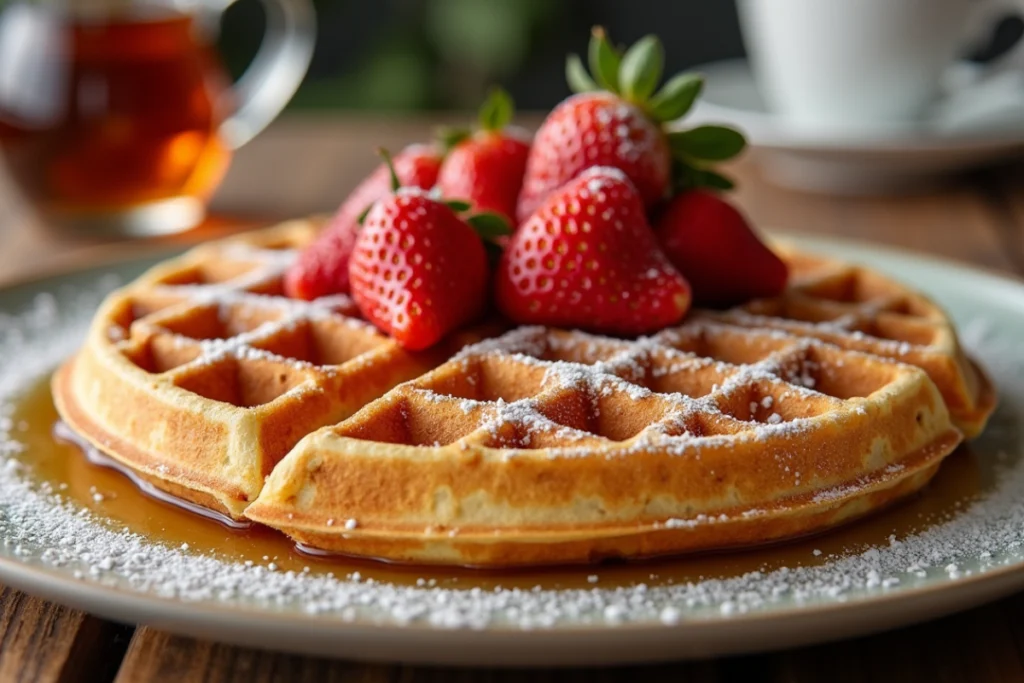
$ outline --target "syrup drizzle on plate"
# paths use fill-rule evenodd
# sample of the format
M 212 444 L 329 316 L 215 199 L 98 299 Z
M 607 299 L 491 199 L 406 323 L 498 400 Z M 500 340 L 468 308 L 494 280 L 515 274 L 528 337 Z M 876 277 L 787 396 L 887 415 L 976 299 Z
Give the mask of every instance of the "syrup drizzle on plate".
M 247 520 L 236 520 L 219 512 L 173 495 L 158 488 L 138 475 L 135 471 L 103 453 L 76 432 L 62 420 L 58 419 L 54 424 L 52 431 L 55 442 L 70 444 L 78 448 L 89 462 L 97 466 L 112 469 L 128 479 L 142 493 L 161 502 L 181 508 L 186 511 L 212 520 L 232 529 L 249 529 L 253 523 Z

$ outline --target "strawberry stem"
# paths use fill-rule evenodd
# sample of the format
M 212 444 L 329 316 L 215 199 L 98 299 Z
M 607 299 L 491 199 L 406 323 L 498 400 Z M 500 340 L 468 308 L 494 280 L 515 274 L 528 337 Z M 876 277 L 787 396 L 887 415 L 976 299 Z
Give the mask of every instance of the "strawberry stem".
M 396 191 L 401 187 L 401 183 L 394 166 L 392 157 L 389 151 L 382 147 L 377 149 L 377 153 L 381 156 L 389 172 L 392 192 Z

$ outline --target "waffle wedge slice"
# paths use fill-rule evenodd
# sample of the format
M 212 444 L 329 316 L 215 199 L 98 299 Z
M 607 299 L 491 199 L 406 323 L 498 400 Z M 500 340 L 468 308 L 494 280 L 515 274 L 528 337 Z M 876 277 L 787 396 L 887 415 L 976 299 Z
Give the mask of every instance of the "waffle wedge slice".
M 255 499 L 272 468 L 304 435 L 345 418 L 401 381 L 415 377 L 433 364 L 411 355 L 370 326 L 350 316 L 356 308 L 347 297 L 331 297 L 308 303 L 286 299 L 281 293 L 281 276 L 294 257 L 294 249 L 308 242 L 319 226 L 311 222 L 298 221 L 242 238 L 207 245 L 157 267 L 127 287 L 112 294 L 99 309 L 82 350 L 55 374 L 52 391 L 62 418 L 88 441 L 166 492 L 236 518 Z
M 523 328 L 470 348 L 426 375 L 398 387 L 337 426 L 319 430 L 301 441 L 275 469 L 246 517 L 283 531 L 298 542 L 329 551 L 401 562 L 499 566 L 586 562 L 606 557 L 640 557 L 757 544 L 817 532 L 877 509 L 923 487 L 961 438 L 934 383 L 919 368 L 777 331 L 760 331 L 709 322 L 694 322 L 645 340 L 630 342 L 542 328 Z
M 947 314 L 929 298 L 868 268 L 808 254 L 783 246 L 780 251 L 790 267 L 791 276 L 789 288 L 779 297 L 752 301 L 724 312 L 701 312 L 698 316 L 758 330 L 774 329 L 823 340 L 846 349 L 859 351 L 916 365 L 926 371 L 939 388 L 955 423 L 968 439 L 980 434 L 996 405 L 996 392 L 982 370 L 968 358 L 960 346 L 954 325 Z

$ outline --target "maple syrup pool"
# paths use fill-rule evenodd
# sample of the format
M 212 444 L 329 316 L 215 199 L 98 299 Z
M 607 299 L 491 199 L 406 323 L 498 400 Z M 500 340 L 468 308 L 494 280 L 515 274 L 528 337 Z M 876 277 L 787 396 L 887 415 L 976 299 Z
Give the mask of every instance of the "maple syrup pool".
M 21 396 L 12 418 L 18 440 L 27 446 L 23 461 L 38 482 L 46 482 L 61 495 L 90 510 L 117 529 L 125 528 L 158 544 L 186 549 L 191 553 L 213 555 L 226 561 L 249 562 L 286 571 L 318 573 L 344 578 L 357 572 L 361 578 L 402 585 L 423 585 L 454 588 L 533 588 L 554 589 L 675 584 L 735 577 L 754 571 L 770 571 L 785 567 L 821 565 L 833 558 L 889 544 L 942 522 L 996 484 L 983 474 L 976 455 L 965 445 L 948 457 L 931 483 L 918 495 L 874 516 L 821 535 L 755 549 L 633 562 L 612 562 L 596 565 L 501 571 L 395 565 L 335 556 L 318 556 L 300 551 L 285 535 L 257 524 L 237 529 L 169 502 L 145 494 L 122 472 L 91 462 L 77 445 L 54 436 L 59 417 L 52 400 L 47 377 Z

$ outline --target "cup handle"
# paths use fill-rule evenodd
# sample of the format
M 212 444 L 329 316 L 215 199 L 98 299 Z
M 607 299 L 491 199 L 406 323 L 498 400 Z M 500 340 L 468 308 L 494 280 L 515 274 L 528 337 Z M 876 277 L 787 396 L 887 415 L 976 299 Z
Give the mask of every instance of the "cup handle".
M 261 0 L 266 14 L 266 35 L 253 61 L 232 90 L 240 103 L 234 113 L 220 125 L 220 136 L 231 149 L 237 149 L 251 140 L 277 116 L 295 93 L 307 70 L 312 57 L 316 34 L 315 12 L 310 0 Z
M 990 63 L 974 67 L 963 85 L 973 85 L 1008 72 L 1017 72 L 1024 73 L 1024 38 L 1021 38 L 1005 53 Z M 981 29 L 990 30 L 998 14 L 1013 14 L 1024 20 L 1024 0 L 983 0 L 978 2 L 968 23 L 969 33 L 980 33 Z

